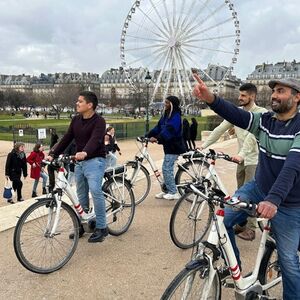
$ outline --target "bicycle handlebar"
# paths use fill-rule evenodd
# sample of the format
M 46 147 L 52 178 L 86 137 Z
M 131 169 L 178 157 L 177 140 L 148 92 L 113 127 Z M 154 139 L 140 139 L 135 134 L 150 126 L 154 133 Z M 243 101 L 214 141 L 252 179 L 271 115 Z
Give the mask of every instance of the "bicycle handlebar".
M 192 183 L 188 185 L 189 187 L 192 191 L 206 200 L 213 199 L 211 200 L 216 201 L 223 205 L 247 211 L 249 215 L 254 216 L 258 216 L 256 211 L 257 209 L 257 204 L 245 201 L 242 200 L 236 197 L 233 197 L 226 201 L 224 198 L 225 195 L 220 191 L 216 189 L 212 188 L 210 191 L 208 196 L 203 193 L 197 186 L 197 184 Z
M 141 137 L 136 137 L 136 140 L 142 143 L 147 143 L 151 140 L 147 137 L 139 136 Z
M 69 156 L 65 155 L 60 155 L 59 157 L 55 158 L 51 161 L 50 161 L 43 159 L 42 162 L 46 165 L 51 165 L 55 167 L 58 167 L 62 165 L 63 163 L 68 164 L 76 161 L 74 155 Z
M 217 152 L 213 149 L 209 149 L 209 151 L 207 152 L 205 152 L 199 149 L 195 149 L 187 152 L 183 154 L 182 155 L 183 158 L 198 158 L 203 157 L 207 159 L 212 159 L 214 160 L 219 159 L 223 159 L 227 161 L 239 164 L 239 162 L 233 159 L 233 157 L 229 155 L 222 152 Z
M 256 216 L 257 214 L 256 209 L 257 211 L 257 204 L 245 201 L 243 201 L 236 197 L 232 197 L 232 198 L 224 203 L 225 205 L 236 208 L 244 210 L 247 210 L 252 216 Z

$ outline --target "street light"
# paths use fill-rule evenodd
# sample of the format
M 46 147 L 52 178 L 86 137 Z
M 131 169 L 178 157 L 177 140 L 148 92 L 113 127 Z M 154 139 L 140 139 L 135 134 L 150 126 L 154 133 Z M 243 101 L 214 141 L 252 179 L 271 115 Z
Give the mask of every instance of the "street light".
M 149 131 L 149 87 L 152 81 L 152 78 L 149 72 L 148 70 L 145 78 L 145 82 L 147 86 L 147 96 L 146 113 L 146 133 L 150 132 Z

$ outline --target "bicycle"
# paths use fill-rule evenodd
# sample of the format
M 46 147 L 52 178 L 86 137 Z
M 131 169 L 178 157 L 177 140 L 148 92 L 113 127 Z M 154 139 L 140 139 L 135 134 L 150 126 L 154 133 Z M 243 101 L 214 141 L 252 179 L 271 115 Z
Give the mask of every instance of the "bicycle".
M 207 195 L 202 192 L 202 185 L 196 185 L 190 184 L 189 187 L 193 193 L 197 194 L 207 202 L 213 212 L 212 224 L 207 241 L 198 244 L 197 250 L 192 259 L 168 286 L 161 298 L 162 300 L 173 299 L 221 299 L 221 284 L 225 287 L 234 289 L 236 299 L 244 299 L 248 300 L 253 299 L 281 299 L 282 295 L 281 274 L 278 262 L 275 242 L 270 235 L 270 222 L 264 227 L 253 271 L 246 276 L 242 276 L 240 268 L 238 264 L 224 224 L 224 205 L 228 205 L 234 208 L 247 210 L 253 214 L 256 210 L 256 205 L 234 198 L 226 202 L 224 193 L 217 189 L 212 188 Z M 224 264 L 219 265 L 221 259 L 225 260 L 225 266 L 228 266 L 233 282 L 232 284 L 225 279 L 221 281 L 220 276 L 220 271 L 224 268 Z M 220 203 L 220 207 L 215 213 L 215 203 Z
M 230 197 L 215 168 L 217 158 L 218 159 L 223 159 L 230 162 L 235 162 L 230 155 L 220 152 L 215 152 L 212 148 L 206 153 L 197 150 L 197 159 L 189 153 L 182 155 L 188 161 L 180 167 L 176 175 L 181 183 L 178 185 L 178 189 L 181 189 L 182 196 L 175 205 L 171 214 L 169 225 L 169 230 L 172 241 L 178 247 L 182 249 L 187 249 L 193 247 L 201 241 L 207 232 L 211 223 L 213 213 L 206 201 L 197 194 L 193 193 L 190 189 L 186 189 L 190 183 L 196 183 L 200 186 L 202 186 L 202 191 L 206 196 L 211 188 L 217 188 L 225 194 L 225 199 L 229 199 Z
M 27 269 L 35 273 L 44 274 L 50 273 L 58 270 L 64 266 L 72 257 L 77 247 L 79 236 L 79 228 L 81 223 L 86 232 L 93 232 L 96 224 L 95 219 L 95 214 L 93 209 L 87 211 L 83 209 L 78 200 L 77 196 L 65 176 L 65 170 L 62 164 L 71 162 L 72 158 L 63 155 L 51 162 L 47 161 L 43 161 L 44 163 L 52 166 L 58 170 L 56 182 L 56 187 L 52 193 L 43 198 L 36 198 L 37 201 L 24 211 L 17 223 L 14 233 L 14 251 L 20 263 Z M 113 169 L 107 170 L 104 175 L 106 180 L 102 187 L 106 203 L 106 209 L 107 225 L 109 234 L 116 236 L 120 235 L 126 232 L 131 224 L 135 213 L 134 195 L 130 184 L 125 178 L 125 167 L 123 166 Z M 73 209 L 63 198 L 65 194 L 75 209 Z M 70 234 L 74 236 L 71 239 Z
M 142 145 L 139 149 L 139 154 L 136 154 L 134 160 L 126 162 L 126 177 L 131 183 L 134 191 L 135 197 L 135 204 L 137 205 L 144 201 L 148 195 L 150 191 L 151 187 L 151 181 L 150 174 L 148 170 L 143 164 L 144 160 L 148 162 L 153 172 L 161 187 L 162 191 L 166 192 L 166 188 L 164 182 L 158 169 L 148 150 L 149 139 L 144 137 L 137 137 L 136 140 Z M 182 174 L 185 170 L 189 172 L 189 178 L 195 178 L 196 174 L 191 173 L 198 168 L 191 168 L 191 164 L 193 164 L 193 161 L 198 159 L 204 156 L 198 151 L 190 151 L 182 155 L 179 157 L 183 157 L 185 161 L 184 163 L 177 161 L 178 169 L 175 176 L 175 182 L 178 187 L 179 192 L 182 192 L 182 188 L 187 182 L 183 183 L 184 177 L 182 177 Z

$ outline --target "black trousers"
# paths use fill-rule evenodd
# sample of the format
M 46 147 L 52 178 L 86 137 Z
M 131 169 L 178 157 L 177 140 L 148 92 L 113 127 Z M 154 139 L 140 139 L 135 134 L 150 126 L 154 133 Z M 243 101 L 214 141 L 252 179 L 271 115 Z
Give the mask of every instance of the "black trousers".
M 48 169 L 49 183 L 49 190 L 50 192 L 53 191 L 53 190 L 55 186 L 55 169 L 50 165 L 48 165 Z
M 14 191 L 17 191 L 17 200 L 23 199 L 22 198 L 22 188 L 23 184 L 20 178 L 13 178 L 15 179 L 11 180 L 12 182 L 12 186 Z

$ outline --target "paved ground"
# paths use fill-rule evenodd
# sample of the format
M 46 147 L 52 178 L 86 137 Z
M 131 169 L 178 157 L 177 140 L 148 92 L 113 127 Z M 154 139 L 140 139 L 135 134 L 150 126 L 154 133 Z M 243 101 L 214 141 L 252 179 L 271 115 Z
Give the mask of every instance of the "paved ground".
M 184 266 L 191 256 L 191 250 L 184 251 L 176 248 L 169 237 L 168 225 L 171 212 L 175 202 L 154 199 L 154 195 L 160 190 L 156 181 L 152 179 L 153 183 L 151 193 L 144 203 L 137 207 L 134 222 L 127 233 L 119 237 L 109 236 L 103 243 L 93 244 L 87 243 L 87 235 L 82 238 L 74 255 L 70 262 L 58 272 L 44 276 L 32 273 L 24 269 L 17 260 L 14 253 L 12 243 L 13 229 L 6 230 L 0 233 L 0 299 L 84 299 L 88 298 L 103 299 L 159 299 L 167 285 Z M 235 165 L 224 161 L 218 161 L 217 168 L 228 190 L 232 193 L 235 188 Z M 239 241 L 241 246 L 241 251 L 244 256 L 244 272 L 247 273 L 257 247 L 257 241 L 252 243 Z M 12 222 L 16 222 L 17 217 L 27 204 L 26 202 L 0 208 L 0 223 L 7 215 Z M 132 142 L 119 143 L 123 153 L 122 160 L 126 160 L 128 156 L 133 157 L 136 150 L 136 145 Z M 235 141 L 231 140 L 217 145 L 219 149 L 232 154 L 235 154 Z M 150 150 L 155 160 L 159 161 L 162 157 L 161 149 L 156 145 L 151 145 Z M 230 291 L 225 291 L 223 299 L 234 299 Z M 1 143 L 1 149 L 5 146 Z M 31 185 L 25 188 L 31 189 Z

